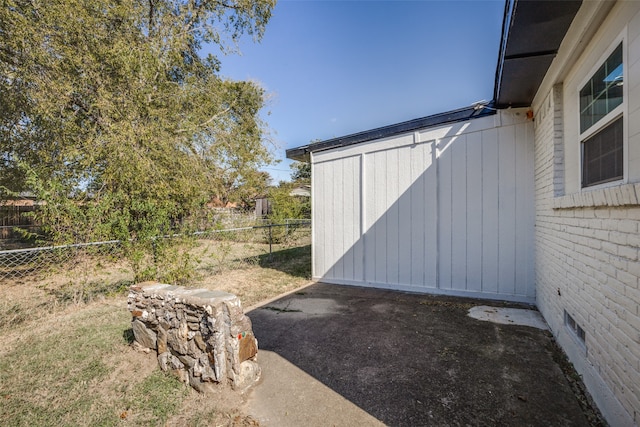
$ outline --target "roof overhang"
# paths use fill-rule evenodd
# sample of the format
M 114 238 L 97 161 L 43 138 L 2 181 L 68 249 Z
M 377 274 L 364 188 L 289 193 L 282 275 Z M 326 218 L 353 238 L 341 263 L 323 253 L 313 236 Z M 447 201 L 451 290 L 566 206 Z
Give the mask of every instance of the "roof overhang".
M 494 96 L 496 108 L 521 107 L 529 107 L 567 32 L 582 3 L 582 0 L 558 0 L 550 1 L 528 0 L 507 0 L 505 6 L 505 15 L 495 83 Z
M 437 114 L 396 124 L 391 125 L 331 139 L 291 149 L 286 150 L 286 156 L 291 159 L 301 161 L 309 161 L 309 153 L 344 147 L 365 142 L 389 137 L 425 128 L 452 123 L 460 122 L 491 115 L 496 113 L 495 109 L 489 106 L 479 105 Z

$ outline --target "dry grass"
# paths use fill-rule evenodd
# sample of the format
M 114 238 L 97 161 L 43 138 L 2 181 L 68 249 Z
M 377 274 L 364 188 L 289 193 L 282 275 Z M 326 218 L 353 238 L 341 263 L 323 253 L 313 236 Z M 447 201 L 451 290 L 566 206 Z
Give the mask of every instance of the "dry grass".
M 63 266 L 45 277 L 34 276 L 16 280 L 0 282 L 0 334 L 3 344 L 0 348 L 0 425 L 170 425 L 235 426 L 258 425 L 254 421 L 238 412 L 243 397 L 221 387 L 216 396 L 201 395 L 159 371 L 154 355 L 134 351 L 131 346 L 130 316 L 126 308 L 126 290 L 132 279 L 132 273 L 124 263 L 87 257 Z M 310 246 L 303 240 L 294 245 L 276 246 L 270 258 L 267 245 L 256 243 L 237 243 L 221 241 L 206 241 L 195 249 L 195 257 L 199 260 L 196 280 L 190 285 L 236 293 L 246 307 L 308 283 L 310 272 Z

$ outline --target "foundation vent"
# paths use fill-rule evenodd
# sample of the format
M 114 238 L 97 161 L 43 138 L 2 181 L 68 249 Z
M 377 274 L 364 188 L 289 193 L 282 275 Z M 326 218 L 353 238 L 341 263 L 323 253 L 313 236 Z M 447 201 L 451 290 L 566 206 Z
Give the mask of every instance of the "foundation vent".
M 565 309 L 564 313 L 565 325 L 578 340 L 582 345 L 586 345 L 585 340 L 585 332 L 583 328 L 577 323 L 569 313 Z

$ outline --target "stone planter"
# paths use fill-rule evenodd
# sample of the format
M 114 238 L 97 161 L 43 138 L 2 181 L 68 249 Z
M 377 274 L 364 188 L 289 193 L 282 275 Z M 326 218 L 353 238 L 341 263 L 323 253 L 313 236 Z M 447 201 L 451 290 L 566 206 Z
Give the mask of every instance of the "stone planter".
M 259 379 L 260 369 L 257 363 L 257 342 L 252 331 L 251 321 L 243 312 L 240 301 L 236 296 L 225 292 L 200 289 L 193 289 L 151 282 L 131 286 L 128 298 L 128 308 L 132 315 L 132 327 L 136 342 L 142 347 L 157 351 L 159 365 L 162 370 L 174 372 L 183 382 L 202 392 L 218 383 L 228 383 L 235 389 L 245 390 Z

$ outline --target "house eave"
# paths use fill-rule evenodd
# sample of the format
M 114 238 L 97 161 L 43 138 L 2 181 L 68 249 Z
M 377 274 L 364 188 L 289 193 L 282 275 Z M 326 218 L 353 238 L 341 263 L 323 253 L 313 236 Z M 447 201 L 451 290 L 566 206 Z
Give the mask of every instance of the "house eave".
M 505 14 L 494 88 L 495 108 L 522 107 L 530 106 L 548 70 L 551 65 L 568 30 L 582 4 L 582 0 L 537 1 L 533 0 L 507 0 L 505 7 Z

